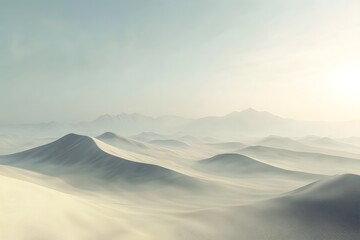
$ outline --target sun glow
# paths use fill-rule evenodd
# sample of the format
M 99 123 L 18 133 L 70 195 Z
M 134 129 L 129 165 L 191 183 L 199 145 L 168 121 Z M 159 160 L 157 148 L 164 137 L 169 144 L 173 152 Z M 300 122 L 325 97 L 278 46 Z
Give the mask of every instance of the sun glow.
M 336 90 L 344 93 L 347 94 L 360 96 L 360 69 L 350 69 L 352 70 L 343 71 L 338 74 L 337 73 L 335 77 L 333 80 L 333 85 Z

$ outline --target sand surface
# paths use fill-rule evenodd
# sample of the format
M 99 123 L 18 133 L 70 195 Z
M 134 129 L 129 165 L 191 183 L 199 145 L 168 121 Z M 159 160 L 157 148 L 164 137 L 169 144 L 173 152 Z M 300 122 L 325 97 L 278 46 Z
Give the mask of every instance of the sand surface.
M 290 139 L 271 136 L 251 142 L 237 142 L 187 136 L 158 136 L 149 133 L 130 138 L 108 132 L 95 137 L 72 134 L 61 137 L 54 141 L 47 139 L 26 139 L 27 145 L 22 140 L 3 137 L 0 143 L 3 150 L 0 160 L 0 239 L 18 240 L 79 239 L 141 239 L 196 239 L 313 240 L 354 240 L 360 237 L 360 160 L 357 156 L 360 148 L 348 139 Z M 23 150 L 27 146 L 28 150 L 14 153 L 16 149 Z

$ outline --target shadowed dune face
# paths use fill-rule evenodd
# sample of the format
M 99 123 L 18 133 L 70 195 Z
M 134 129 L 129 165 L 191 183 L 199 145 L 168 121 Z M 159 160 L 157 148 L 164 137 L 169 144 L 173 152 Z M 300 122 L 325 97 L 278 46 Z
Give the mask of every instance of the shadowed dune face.
M 360 175 L 346 174 L 327 178 L 308 185 L 291 192 L 287 195 L 278 199 L 271 201 L 275 206 L 274 208 L 291 213 L 296 221 L 300 221 L 305 225 L 311 222 L 313 226 L 309 225 L 309 230 L 314 232 L 317 235 L 326 235 L 326 231 L 329 231 L 327 234 L 331 238 L 329 232 L 334 236 L 340 235 L 334 239 L 339 239 L 342 234 L 346 236 L 354 236 L 353 240 L 360 236 Z M 321 231 L 321 233 L 316 233 L 316 230 Z M 322 228 L 324 229 L 316 229 L 316 227 Z
M 188 229 L 183 231 L 184 236 L 189 236 L 189 239 L 218 239 L 222 237 L 233 240 L 237 239 L 276 240 L 280 239 L 309 240 L 315 239 L 324 240 L 332 239 L 341 240 L 350 240 L 357 239 L 360 235 L 360 213 L 359 209 L 360 197 L 360 191 L 358 187 L 360 183 L 360 176 L 356 175 L 342 175 L 321 180 L 283 195 L 282 197 L 258 203 L 253 205 L 201 211 L 182 215 L 185 223 L 187 219 L 192 219 L 194 227 L 189 224 L 184 224 L 184 227 Z M 192 235 L 184 235 L 188 230 Z M 197 229 L 201 226 L 201 230 Z
M 301 207 L 309 212 L 323 212 L 327 214 L 329 220 L 341 222 L 341 225 L 349 226 L 355 230 L 360 230 L 360 175 L 346 174 L 332 177 L 322 180 L 313 183 L 291 192 L 286 197 L 280 198 L 280 202 L 286 202 L 290 205 L 296 205 L 297 207 Z
M 294 222 L 294 226 L 303 226 L 306 230 L 304 237 L 310 236 L 317 239 L 357 239 L 360 235 L 360 187 L 360 175 L 346 174 L 331 177 L 315 182 L 291 192 L 285 196 L 271 201 L 269 209 L 281 212 L 288 221 Z

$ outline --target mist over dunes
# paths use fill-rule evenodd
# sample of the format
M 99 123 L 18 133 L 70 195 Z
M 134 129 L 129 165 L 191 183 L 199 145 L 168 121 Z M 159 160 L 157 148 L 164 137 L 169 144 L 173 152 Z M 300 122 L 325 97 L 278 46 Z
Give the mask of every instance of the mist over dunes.
M 30 239 L 24 230 L 31 226 L 30 240 L 45 236 L 51 239 L 73 237 L 86 240 L 91 236 L 108 239 L 181 239 L 185 236 L 189 239 L 237 239 L 241 237 L 259 240 L 266 239 L 280 239 L 291 235 L 293 239 L 328 239 L 351 240 L 359 236 L 359 192 L 357 187 L 359 179 L 360 157 L 349 158 L 339 153 L 346 153 L 356 155 L 354 146 L 340 140 L 326 139 L 326 146 L 315 144 L 307 138 L 295 139 L 273 136 L 257 139 L 243 139 L 245 143 L 224 141 L 218 139 L 177 135 L 163 135 L 148 132 L 127 138 L 113 132 L 106 132 L 95 137 L 73 134 L 66 135 L 56 140 L 47 139 L 50 143 L 14 154 L 0 156 L 0 173 L 2 189 L 3 215 L 11 219 L 11 225 L 1 220 L 1 226 L 8 226 L 0 232 L 1 236 L 8 239 Z M 37 221 L 28 224 L 25 220 L 39 210 Z M 19 200 L 11 201 L 10 195 L 26 199 L 27 205 Z M 47 223 L 47 228 L 40 227 L 38 223 Z M 308 227 L 307 222 L 314 220 L 313 224 Z M 329 148 L 329 141 L 336 150 Z M 139 229 L 145 222 L 151 223 Z M 15 216 L 13 211 L 20 211 Z M 255 226 L 262 226 L 261 231 Z M 16 144 L 15 138 L 11 140 Z
M 58 0 L 54 1 L 0 0 L 0 240 L 360 240 L 360 0 L 329 1 L 321 0 L 205 0 L 150 1 L 146 0 L 98 1 Z

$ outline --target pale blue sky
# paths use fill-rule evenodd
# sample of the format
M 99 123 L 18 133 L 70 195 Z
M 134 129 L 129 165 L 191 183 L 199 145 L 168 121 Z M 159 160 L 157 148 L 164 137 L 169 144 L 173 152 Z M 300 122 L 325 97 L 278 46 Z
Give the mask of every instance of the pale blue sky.
M 0 0 L 0 123 L 16 122 L 63 121 L 89 120 L 105 113 L 137 112 L 153 116 L 168 114 L 195 117 L 210 115 L 220 115 L 250 107 L 293 118 L 319 120 L 331 120 L 360 119 L 360 1 L 356 0 L 194 0 L 162 1 L 158 0 L 98 1 Z

